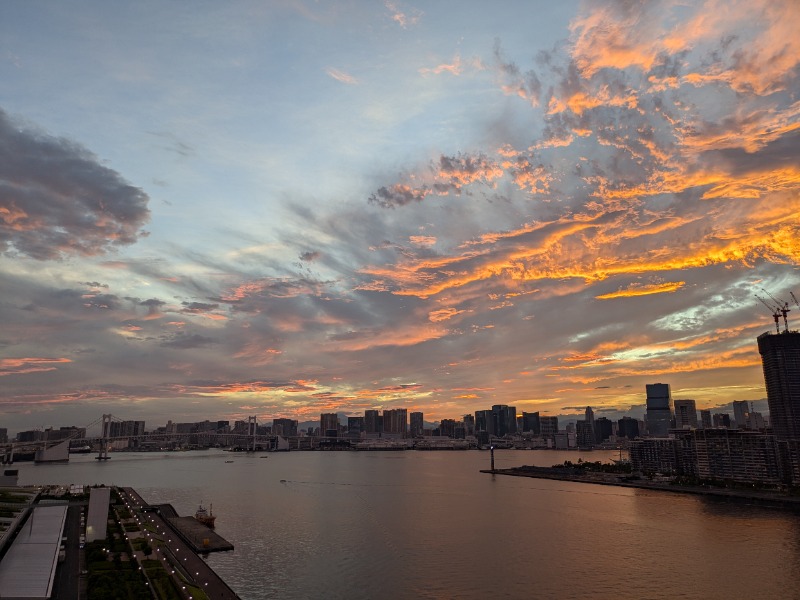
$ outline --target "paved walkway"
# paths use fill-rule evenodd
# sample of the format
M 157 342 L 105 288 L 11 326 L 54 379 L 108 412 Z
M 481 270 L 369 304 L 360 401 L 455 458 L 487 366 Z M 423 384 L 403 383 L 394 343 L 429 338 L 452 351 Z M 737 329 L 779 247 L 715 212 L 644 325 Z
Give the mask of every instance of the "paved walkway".
M 185 543 L 160 515 L 154 512 L 141 512 L 141 508 L 149 505 L 131 488 L 120 488 L 120 496 L 139 520 L 143 530 L 138 534 L 149 540 L 155 552 L 148 558 L 156 558 L 162 561 L 169 572 L 176 568 L 194 585 L 204 590 L 209 599 L 218 600 L 240 600 L 237 594 L 215 573 L 212 568 Z M 143 528 L 146 522 L 155 527 L 157 533 L 152 533 Z M 155 550 L 157 540 L 164 542 L 159 551 Z M 141 552 L 136 552 L 138 561 L 145 558 Z M 186 590 L 186 598 L 190 597 Z

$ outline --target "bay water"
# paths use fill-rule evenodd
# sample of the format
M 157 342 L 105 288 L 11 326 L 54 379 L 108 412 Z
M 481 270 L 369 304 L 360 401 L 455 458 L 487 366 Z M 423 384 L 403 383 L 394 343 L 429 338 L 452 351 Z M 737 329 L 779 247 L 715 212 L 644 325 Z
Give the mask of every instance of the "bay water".
M 244 600 L 283 599 L 617 598 L 800 598 L 800 516 L 790 512 L 687 495 L 479 473 L 489 467 L 489 452 L 453 451 L 234 453 L 211 450 L 167 453 L 114 453 L 108 462 L 95 461 L 92 455 L 72 455 L 68 465 L 19 463 L 21 485 L 71 483 L 132 486 L 151 504 L 171 502 L 181 515 L 193 515 L 199 504 L 213 505 L 217 532 L 235 545 L 234 552 L 208 554 L 207 561 Z M 611 460 L 615 453 L 502 450 L 495 453 L 497 468 L 525 465 L 549 466 L 568 460 Z

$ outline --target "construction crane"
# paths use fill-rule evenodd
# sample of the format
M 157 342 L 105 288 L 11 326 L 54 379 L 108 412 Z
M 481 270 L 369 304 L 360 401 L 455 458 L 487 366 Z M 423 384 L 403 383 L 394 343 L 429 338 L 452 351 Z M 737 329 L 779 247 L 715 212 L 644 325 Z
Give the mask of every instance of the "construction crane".
M 800 310 L 800 302 L 794 294 L 792 291 L 789 292 L 792 299 L 798 307 Z
M 780 322 L 781 310 L 779 307 L 775 307 L 771 305 L 765 300 L 759 296 L 755 295 L 756 298 L 770 310 L 774 319 L 777 333 L 780 333 Z
M 768 291 L 762 287 L 761 289 L 771 298 L 777 308 L 778 311 L 782 314 L 784 323 L 784 332 L 788 332 L 788 321 L 787 316 L 790 311 L 788 303 L 784 301 L 780 300 L 775 297 Z

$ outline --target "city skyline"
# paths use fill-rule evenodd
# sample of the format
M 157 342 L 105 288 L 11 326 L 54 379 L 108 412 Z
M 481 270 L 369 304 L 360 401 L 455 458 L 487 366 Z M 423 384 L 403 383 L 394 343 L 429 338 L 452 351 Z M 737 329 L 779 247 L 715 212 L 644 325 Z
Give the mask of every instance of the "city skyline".
M 6 83 L 0 104 L 0 425 L 11 430 L 89 422 L 105 412 L 133 419 L 191 421 L 192 414 L 241 419 L 253 414 L 310 421 L 321 414 L 404 408 L 438 421 L 500 404 L 550 415 L 644 410 L 646 383 L 669 382 L 673 399 L 695 399 L 698 410 L 766 397 L 756 337 L 774 328 L 771 315 L 753 296 L 789 298 L 800 290 L 797 271 L 800 198 L 798 81 L 800 8 L 795 2 L 509 3 L 503 12 L 476 2 L 455 13 L 438 4 L 387 1 L 365 5 L 259 2 L 110 5 L 101 2 L 10 4 L 0 7 L 0 75 Z M 789 326 L 795 330 L 800 308 L 790 303 Z

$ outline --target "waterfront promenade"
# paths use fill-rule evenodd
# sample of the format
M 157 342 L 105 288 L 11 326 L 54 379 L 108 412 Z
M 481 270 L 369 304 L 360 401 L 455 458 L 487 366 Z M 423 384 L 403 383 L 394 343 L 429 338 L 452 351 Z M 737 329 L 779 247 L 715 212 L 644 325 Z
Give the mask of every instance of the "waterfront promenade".
M 232 600 L 239 600 L 239 596 L 216 573 L 177 533 L 163 517 L 154 510 L 146 510 L 150 507 L 132 487 L 119 488 L 121 498 L 128 506 L 130 511 L 136 514 L 150 526 L 141 534 L 148 537 L 148 541 L 161 542 L 156 552 L 169 570 L 173 566 L 179 569 L 184 578 L 203 591 L 209 599 Z M 190 594 L 184 590 L 187 598 L 191 598 Z

